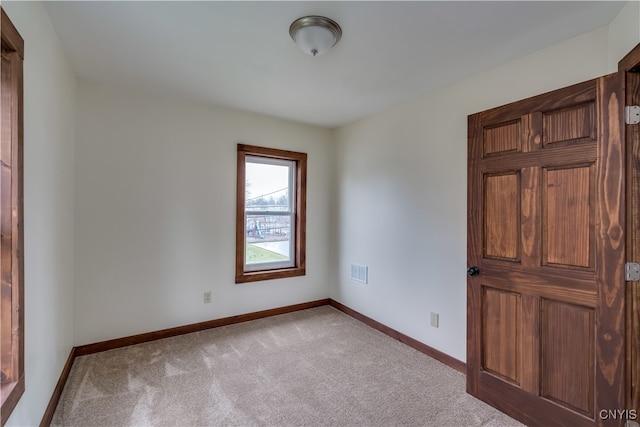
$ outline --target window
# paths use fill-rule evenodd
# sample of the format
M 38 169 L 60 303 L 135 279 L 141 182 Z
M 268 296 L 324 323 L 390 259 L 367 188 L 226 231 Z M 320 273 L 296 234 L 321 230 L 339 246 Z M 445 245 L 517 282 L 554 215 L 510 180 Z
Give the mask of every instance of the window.
M 305 274 L 306 181 L 306 154 L 302 153 L 238 144 L 237 191 L 236 246 L 236 283 L 300 276 Z
M 3 426 L 24 392 L 24 300 L 23 277 L 24 273 L 23 260 L 23 178 L 22 174 L 23 110 L 22 86 L 23 70 L 23 40 L 2 8 L 0 25 L 1 35 L 1 77 L 0 82 L 1 102 L 0 109 L 1 121 L 0 160 L 0 273 L 2 289 L 0 303 L 0 358 L 1 380 L 1 422 Z

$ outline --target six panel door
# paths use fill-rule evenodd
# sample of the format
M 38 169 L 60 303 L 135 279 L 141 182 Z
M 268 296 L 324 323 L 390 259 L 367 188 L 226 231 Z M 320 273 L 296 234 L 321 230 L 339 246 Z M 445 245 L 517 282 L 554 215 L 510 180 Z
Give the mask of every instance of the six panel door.
M 468 277 L 468 312 L 467 391 L 529 425 L 584 425 L 621 424 L 600 412 L 624 408 L 624 223 L 624 160 L 620 133 L 623 96 L 621 77 L 615 74 L 469 116 L 468 225 L 468 263 L 479 268 L 479 274 Z

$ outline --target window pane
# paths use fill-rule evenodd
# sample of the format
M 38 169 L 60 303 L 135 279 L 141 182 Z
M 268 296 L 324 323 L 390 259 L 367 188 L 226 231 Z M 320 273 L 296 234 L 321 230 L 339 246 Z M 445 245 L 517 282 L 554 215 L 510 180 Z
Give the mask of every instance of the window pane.
M 247 215 L 246 224 L 246 250 L 245 261 L 248 266 L 252 264 L 275 263 L 281 263 L 290 264 L 291 260 L 291 237 L 292 231 L 290 215 Z
M 269 164 L 254 158 L 247 158 L 246 166 L 245 189 L 245 207 L 246 211 L 280 211 L 287 212 L 291 210 L 290 184 L 292 173 L 292 162 L 283 161 Z
M 236 215 L 236 283 L 242 283 L 301 276 L 306 274 L 305 234 L 306 214 L 305 210 L 306 186 L 307 154 L 270 148 L 238 144 L 237 208 Z

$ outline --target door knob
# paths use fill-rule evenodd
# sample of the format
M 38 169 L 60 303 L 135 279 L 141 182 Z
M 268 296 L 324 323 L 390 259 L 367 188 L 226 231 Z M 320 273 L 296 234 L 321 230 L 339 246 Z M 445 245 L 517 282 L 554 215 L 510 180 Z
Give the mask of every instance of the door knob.
M 478 267 L 474 266 L 468 268 L 467 273 L 469 276 L 473 276 L 478 275 L 480 271 Z

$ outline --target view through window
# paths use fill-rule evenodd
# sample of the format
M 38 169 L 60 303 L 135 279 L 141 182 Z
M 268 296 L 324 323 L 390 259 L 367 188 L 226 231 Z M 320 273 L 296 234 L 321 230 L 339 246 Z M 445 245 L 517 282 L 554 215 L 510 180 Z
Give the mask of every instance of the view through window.
M 302 275 L 305 275 L 306 168 L 306 154 L 282 150 L 238 144 L 238 158 L 236 246 L 236 283 Z
M 295 259 L 292 236 L 295 231 L 294 211 L 295 197 L 295 185 L 294 181 L 295 161 L 246 156 L 245 195 L 246 227 L 245 270 L 251 271 L 269 268 L 286 267 L 293 267 Z

